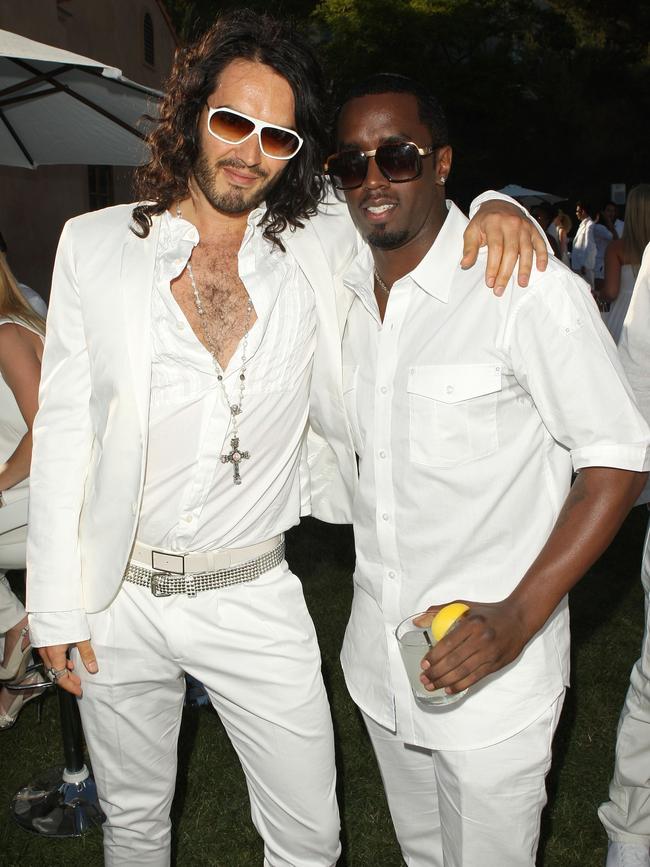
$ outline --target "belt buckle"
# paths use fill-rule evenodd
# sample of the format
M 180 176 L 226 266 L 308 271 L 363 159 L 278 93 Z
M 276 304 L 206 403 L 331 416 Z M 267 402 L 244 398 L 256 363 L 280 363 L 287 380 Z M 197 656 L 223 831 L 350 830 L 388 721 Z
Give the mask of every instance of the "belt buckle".
M 159 571 L 179 575 L 185 575 L 185 554 L 175 554 L 152 550 L 151 555 L 151 569 Z
M 167 577 L 163 574 L 152 574 L 150 584 L 150 588 L 151 592 L 154 597 L 167 597 L 173 594 L 172 593 L 161 588 L 160 583 L 162 578 Z

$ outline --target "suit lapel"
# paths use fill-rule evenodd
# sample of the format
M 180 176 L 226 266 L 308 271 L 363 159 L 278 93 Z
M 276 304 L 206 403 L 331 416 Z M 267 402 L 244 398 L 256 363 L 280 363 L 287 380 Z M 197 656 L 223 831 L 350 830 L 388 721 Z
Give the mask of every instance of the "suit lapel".
M 155 217 L 148 238 L 139 238 L 129 230 L 127 239 L 123 252 L 120 280 L 124 321 L 130 367 L 138 412 L 142 430 L 146 430 L 148 415 L 151 374 L 151 297 L 155 273 L 156 255 L 161 222 L 160 218 Z
M 318 236 L 310 221 L 306 221 L 304 228 L 293 232 L 287 232 L 282 239 L 290 250 L 314 291 L 318 316 L 321 324 L 320 335 L 324 331 L 330 338 L 339 336 L 346 317 L 349 304 L 345 296 L 346 290 L 341 281 L 334 278 L 331 265 L 326 256 Z

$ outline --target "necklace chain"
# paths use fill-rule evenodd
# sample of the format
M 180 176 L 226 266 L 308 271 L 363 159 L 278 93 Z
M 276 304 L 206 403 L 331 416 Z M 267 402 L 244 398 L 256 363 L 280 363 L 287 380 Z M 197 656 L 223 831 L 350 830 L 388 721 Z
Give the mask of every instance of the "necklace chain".
M 231 450 L 228 454 L 220 455 L 221 463 L 233 463 L 233 482 L 236 486 L 241 484 L 240 463 L 243 459 L 249 459 L 251 454 L 247 451 L 242 451 L 239 446 L 239 417 L 242 412 L 246 381 L 248 340 L 253 306 L 249 295 L 247 302 L 245 330 L 242 340 L 241 366 L 239 377 L 239 397 L 237 403 L 231 403 L 224 381 L 223 370 L 218 360 L 217 347 L 207 327 L 207 317 L 190 259 L 187 263 L 186 267 L 192 288 L 195 305 L 198 313 L 205 342 L 212 357 L 218 381 L 230 413 L 230 422 L 232 429 L 230 442 Z M 176 212 L 178 218 L 183 217 L 179 205 Z
M 389 295 L 392 287 L 388 287 L 381 277 L 376 267 L 374 269 L 374 276 L 380 288 L 384 291 L 386 295 Z

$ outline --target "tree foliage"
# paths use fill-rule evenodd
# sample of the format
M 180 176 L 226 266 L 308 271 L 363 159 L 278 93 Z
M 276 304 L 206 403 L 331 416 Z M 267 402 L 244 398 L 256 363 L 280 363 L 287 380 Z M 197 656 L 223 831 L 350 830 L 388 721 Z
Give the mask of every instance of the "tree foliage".
M 434 91 L 448 110 L 455 153 L 452 194 L 464 200 L 478 189 L 513 182 L 566 195 L 606 199 L 610 182 L 636 183 L 648 179 L 644 117 L 648 114 L 650 4 L 604 0 L 349 0 L 281 0 L 272 8 L 257 0 L 250 0 L 249 7 L 296 18 L 317 50 L 332 81 L 333 94 L 340 95 L 355 80 L 377 71 L 399 72 L 420 79 Z M 204 0 L 167 0 L 182 35 L 193 36 L 209 25 L 218 10 L 239 7 L 241 3 Z

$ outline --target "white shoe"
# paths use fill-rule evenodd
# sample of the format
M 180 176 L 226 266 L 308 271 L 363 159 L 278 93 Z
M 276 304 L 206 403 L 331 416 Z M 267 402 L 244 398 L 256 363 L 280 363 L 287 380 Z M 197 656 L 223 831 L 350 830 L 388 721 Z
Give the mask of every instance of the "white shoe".
M 608 853 L 605 867 L 650 867 L 650 854 L 649 849 L 646 845 L 633 843 L 626 843 L 610 841 L 608 848 Z

